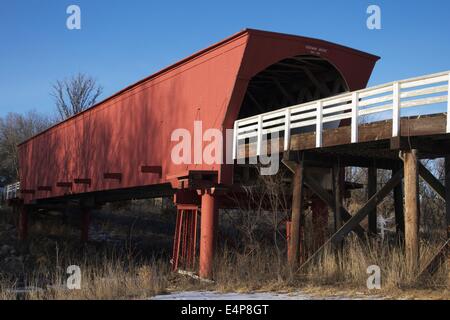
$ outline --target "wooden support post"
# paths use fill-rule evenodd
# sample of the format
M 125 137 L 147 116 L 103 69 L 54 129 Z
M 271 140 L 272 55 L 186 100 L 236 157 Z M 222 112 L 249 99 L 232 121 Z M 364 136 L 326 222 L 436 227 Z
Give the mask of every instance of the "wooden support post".
M 337 164 L 333 168 L 333 186 L 335 202 L 334 208 L 334 226 L 335 232 L 342 226 L 343 206 L 344 191 L 343 189 L 345 181 L 345 168 L 341 167 L 339 159 L 338 159 Z
M 404 208 L 403 203 L 404 205 L 403 196 L 403 186 L 401 181 L 394 189 L 393 192 L 394 202 L 395 220 L 397 237 L 398 239 L 402 239 L 404 235 Z M 394 175 L 396 171 L 403 170 L 403 169 L 400 165 L 394 170 L 392 170 L 392 176 Z
M 326 203 L 318 197 L 314 197 L 312 200 L 312 204 L 311 206 L 312 212 L 313 234 L 314 234 L 313 238 L 314 244 L 313 242 L 314 251 L 321 247 L 325 243 L 326 239 L 327 228 L 328 222 L 328 209 Z
M 404 181 L 405 203 L 405 245 L 406 263 L 411 272 L 415 273 L 417 271 L 419 255 L 419 199 L 418 168 L 417 151 L 414 149 L 403 152 L 404 162 Z
M 19 213 L 18 232 L 18 237 L 20 241 L 24 241 L 27 239 L 28 235 L 28 213 L 29 209 L 24 205 L 22 204 L 19 209 Z
M 445 159 L 445 192 L 446 212 L 446 220 L 447 234 L 447 238 L 450 239 L 450 156 L 446 156 Z
M 304 170 L 303 161 L 299 161 L 301 162 L 296 164 L 293 182 L 292 210 L 292 215 L 290 229 L 290 237 L 288 262 L 291 267 L 295 267 L 299 262 L 300 254 L 301 236 L 300 231 L 302 219 L 303 209 L 303 184 Z
M 367 191 L 367 199 L 370 199 L 377 191 L 377 168 L 372 166 L 368 168 L 368 175 L 367 184 L 368 182 Z M 368 217 L 368 230 L 370 234 L 375 235 L 377 234 L 377 208 L 376 206 L 369 212 Z

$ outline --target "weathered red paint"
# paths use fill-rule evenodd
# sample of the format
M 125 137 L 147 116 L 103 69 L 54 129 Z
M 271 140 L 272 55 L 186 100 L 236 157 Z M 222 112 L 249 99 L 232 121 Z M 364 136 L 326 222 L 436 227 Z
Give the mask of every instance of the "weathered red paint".
M 350 91 L 365 87 L 378 57 L 328 42 L 309 38 L 254 30 L 244 30 L 161 71 L 128 87 L 86 111 L 71 118 L 30 139 L 19 146 L 20 177 L 23 189 L 36 191 L 32 193 L 23 194 L 25 202 L 71 194 L 168 183 L 192 170 L 214 171 L 218 173 L 218 183 L 231 184 L 233 165 L 202 164 L 178 165 L 172 163 L 170 155 L 175 142 L 171 142 L 171 133 L 178 128 L 186 128 L 192 132 L 194 120 L 202 120 L 203 130 L 210 128 L 228 129 L 232 127 L 237 117 L 250 79 L 260 71 L 283 59 L 304 54 L 317 55 L 327 60 L 340 71 Z M 122 179 L 105 179 L 106 173 L 113 173 Z M 38 190 L 38 186 L 47 186 L 46 190 Z M 153 168 L 158 170 L 145 170 L 141 168 Z

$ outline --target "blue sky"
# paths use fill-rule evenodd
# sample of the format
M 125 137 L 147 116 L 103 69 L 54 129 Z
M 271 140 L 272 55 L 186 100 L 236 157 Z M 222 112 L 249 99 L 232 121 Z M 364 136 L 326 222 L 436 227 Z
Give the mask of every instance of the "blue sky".
M 32 109 L 49 114 L 54 112 L 53 100 L 49 94 L 52 82 L 78 72 L 83 72 L 94 76 L 104 88 L 103 98 L 136 81 L 186 56 L 247 27 L 319 38 L 349 46 L 381 56 L 370 81 L 369 85 L 441 71 L 450 70 L 450 2 L 446 0 L 410 1 L 358 1 L 354 0 L 338 1 L 242 1 L 227 0 L 221 1 L 83 0 L 0 0 L 0 117 L 9 112 L 25 112 Z M 71 30 L 66 29 L 66 8 L 71 4 L 80 5 L 82 13 L 82 30 Z M 369 4 L 380 5 L 382 14 L 382 30 L 370 30 L 366 28 L 366 10 Z

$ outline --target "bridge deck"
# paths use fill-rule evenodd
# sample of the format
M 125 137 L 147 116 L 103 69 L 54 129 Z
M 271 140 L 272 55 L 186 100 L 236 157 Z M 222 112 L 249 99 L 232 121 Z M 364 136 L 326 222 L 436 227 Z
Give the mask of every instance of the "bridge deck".
M 272 111 L 236 121 L 234 127 L 233 154 L 235 159 L 262 155 L 271 147 L 265 145 L 268 140 L 279 140 L 279 152 L 307 150 L 316 153 L 340 153 L 372 159 L 398 159 L 398 148 L 419 146 L 423 157 L 438 157 L 444 154 L 449 147 L 450 119 L 450 102 L 449 95 L 450 71 L 389 83 L 378 86 Z M 376 121 L 381 118 L 388 120 Z
M 399 137 L 392 137 L 392 120 L 387 120 L 370 123 L 359 126 L 359 141 L 351 144 L 350 137 L 351 126 L 345 126 L 333 129 L 323 130 L 323 142 L 322 147 L 316 149 L 316 136 L 315 132 L 295 134 L 290 137 L 290 152 L 302 151 L 310 157 L 310 161 L 315 160 L 319 162 L 333 161 L 333 156 L 339 156 L 350 164 L 364 167 L 372 165 L 374 160 L 378 162 L 379 167 L 390 167 L 390 160 L 398 160 L 398 149 L 409 147 L 419 149 L 421 158 L 434 158 L 446 155 L 450 149 L 450 134 L 446 133 L 446 113 L 427 116 L 405 118 L 401 118 L 401 132 Z M 257 142 L 238 145 L 237 159 L 256 157 L 257 153 Z M 279 153 L 284 153 L 284 137 L 278 138 Z M 270 142 L 268 148 L 270 154 Z

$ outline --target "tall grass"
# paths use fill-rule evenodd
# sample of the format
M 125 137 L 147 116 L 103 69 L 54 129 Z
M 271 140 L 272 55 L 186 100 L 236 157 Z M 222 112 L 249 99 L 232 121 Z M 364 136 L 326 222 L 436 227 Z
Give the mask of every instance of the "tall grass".
M 367 268 L 371 265 L 379 265 L 381 272 L 381 290 L 376 292 L 383 294 L 398 293 L 405 290 L 434 290 L 449 296 L 450 284 L 450 269 L 447 263 L 442 266 L 434 277 L 419 279 L 418 275 L 408 272 L 405 262 L 403 248 L 394 245 L 372 241 L 364 243 L 357 239 L 348 239 L 343 251 L 326 248 L 320 255 L 304 268 L 298 272 L 290 270 L 287 266 L 285 259 L 278 259 L 276 251 L 265 248 L 254 250 L 246 254 L 239 254 L 224 250 L 222 255 L 216 261 L 216 280 L 215 289 L 223 291 L 248 291 L 261 290 L 294 291 L 309 287 L 333 286 L 342 289 L 356 290 L 368 293 L 367 284 L 368 277 Z M 420 261 L 422 266 L 432 257 L 438 248 L 434 243 L 422 242 L 420 247 L 421 253 Z
M 114 259 L 104 257 L 100 259 L 94 258 L 97 262 L 86 262 L 79 266 L 81 270 L 81 288 L 70 290 L 67 287 L 67 280 L 69 276 L 64 269 L 60 268 L 50 271 L 47 269 L 41 269 L 29 275 L 24 287 L 29 288 L 39 288 L 36 290 L 31 290 L 27 293 L 19 296 L 24 299 L 34 300 L 51 299 L 61 300 L 74 299 L 144 299 L 164 292 L 168 285 L 168 281 L 169 269 L 166 263 L 159 261 L 155 261 L 146 264 L 132 263 L 126 263 L 126 260 L 120 258 Z M 3 281 L 0 285 L 0 299 L 16 299 L 18 296 L 14 293 L 14 289 L 19 289 L 14 284 Z

